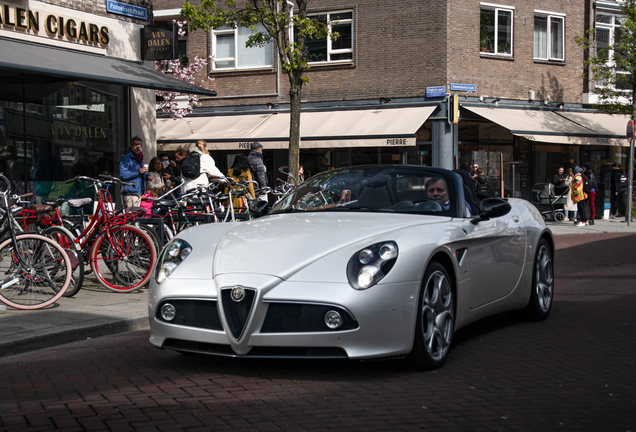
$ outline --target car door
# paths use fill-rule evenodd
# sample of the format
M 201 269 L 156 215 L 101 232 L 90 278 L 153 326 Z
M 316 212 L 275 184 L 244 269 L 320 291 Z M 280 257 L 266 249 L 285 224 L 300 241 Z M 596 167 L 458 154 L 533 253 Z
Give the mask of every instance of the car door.
M 467 250 L 470 267 L 470 308 L 476 308 L 504 297 L 510 293 L 518 284 L 524 265 L 526 250 L 526 231 L 524 222 L 519 212 L 513 207 L 509 213 L 503 216 L 473 224 L 470 219 L 465 219 L 464 230 L 467 234 Z

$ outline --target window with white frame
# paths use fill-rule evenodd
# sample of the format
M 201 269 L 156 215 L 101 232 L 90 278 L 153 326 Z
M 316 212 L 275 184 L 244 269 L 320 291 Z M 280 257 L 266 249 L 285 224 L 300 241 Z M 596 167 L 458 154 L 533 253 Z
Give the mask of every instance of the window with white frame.
M 269 67 L 273 67 L 273 43 L 271 42 L 261 47 L 246 47 L 246 43 L 250 35 L 253 33 L 251 29 L 244 27 L 221 27 L 212 31 L 212 53 L 214 57 L 213 70 L 227 70 Z M 256 32 L 264 32 L 265 28 L 259 22 L 256 26 Z
M 619 42 L 622 34 L 621 25 L 626 18 L 623 16 L 609 14 L 597 13 L 595 21 L 595 44 L 597 55 L 603 56 L 607 67 L 614 69 L 616 66 L 614 60 L 614 52 L 612 48 L 614 44 Z M 625 80 L 616 80 L 616 90 L 632 90 L 631 75 L 628 71 L 617 68 L 614 73 L 625 75 Z M 596 86 L 605 86 L 608 84 L 603 81 L 597 81 Z
M 338 32 L 339 36 L 334 42 L 330 37 L 322 38 L 306 38 L 305 42 L 307 53 L 308 62 L 312 63 L 323 62 L 349 62 L 353 60 L 353 11 L 341 11 L 339 12 L 332 12 L 324 14 L 308 15 L 308 18 L 324 23 L 328 28 L 330 34 Z
M 535 11 L 534 22 L 534 60 L 565 61 L 564 37 L 565 19 L 565 14 Z
M 514 7 L 510 7 L 485 3 L 481 3 L 480 14 L 480 53 L 488 55 L 495 55 L 512 56 L 513 50 L 513 19 Z

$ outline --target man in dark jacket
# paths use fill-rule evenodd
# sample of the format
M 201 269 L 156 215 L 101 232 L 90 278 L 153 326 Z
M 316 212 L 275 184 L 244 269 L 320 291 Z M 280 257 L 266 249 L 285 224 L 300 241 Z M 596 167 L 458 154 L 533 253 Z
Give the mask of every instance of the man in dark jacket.
M 614 178 L 616 203 L 616 216 L 620 213 L 626 215 L 627 207 L 627 196 L 628 180 L 627 173 L 622 169 L 620 164 L 617 164 L 617 167 L 614 171 Z
M 588 195 L 588 200 L 590 212 L 589 225 L 594 225 L 595 213 L 595 200 L 597 185 L 597 180 L 592 170 L 593 164 L 589 162 L 584 164 L 585 170 L 583 174 L 587 179 L 589 183 L 589 187 L 590 191 Z
M 267 178 L 267 173 L 265 165 L 264 166 L 262 151 L 263 153 L 263 145 L 258 142 L 254 142 L 250 144 L 251 151 L 248 156 L 248 162 L 253 179 L 258 182 L 260 188 L 266 187 L 268 185 Z

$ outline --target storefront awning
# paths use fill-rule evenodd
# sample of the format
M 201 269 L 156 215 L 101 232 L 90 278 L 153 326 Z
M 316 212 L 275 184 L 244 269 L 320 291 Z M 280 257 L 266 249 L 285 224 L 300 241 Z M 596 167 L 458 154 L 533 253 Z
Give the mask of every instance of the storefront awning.
M 413 146 L 416 144 L 416 133 L 438 106 L 421 107 L 365 110 L 350 110 L 301 113 L 301 148 L 368 147 Z M 263 114 L 199 117 L 187 117 L 182 120 L 163 118 L 157 120 L 157 141 L 159 150 L 174 150 L 183 145 L 200 139 L 207 140 L 210 150 L 239 150 L 248 149 L 251 142 L 260 141 L 266 149 L 288 148 L 290 113 L 268 113 Z
M 42 89 L 48 87 L 55 88 L 54 83 L 73 81 L 88 81 L 183 93 L 216 96 L 216 92 L 201 88 L 148 68 L 137 62 L 124 60 L 88 53 L 19 41 L 8 38 L 0 38 L 0 94 L 6 94 L 5 101 L 14 93 L 20 95 L 23 76 L 28 85 L 36 84 Z
M 518 109 L 463 106 L 461 107 L 502 126 L 509 130 L 511 134 L 523 137 L 531 141 L 549 143 L 583 145 L 602 145 L 625 146 L 629 145 L 625 138 L 625 131 L 629 116 L 598 113 L 581 113 L 577 112 Z

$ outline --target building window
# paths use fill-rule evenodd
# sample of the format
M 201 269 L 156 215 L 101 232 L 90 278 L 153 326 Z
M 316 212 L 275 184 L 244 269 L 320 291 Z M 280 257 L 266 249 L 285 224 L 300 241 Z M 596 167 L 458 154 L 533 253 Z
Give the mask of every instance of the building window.
M 226 27 L 221 27 L 212 31 L 212 52 L 214 57 L 213 70 L 224 70 L 245 69 L 269 67 L 273 67 L 273 43 L 270 42 L 262 47 L 246 47 L 246 43 L 249 37 L 253 33 L 251 29 L 244 27 L 238 27 L 234 28 Z M 265 32 L 265 28 L 259 22 L 256 26 L 256 32 Z
M 513 42 L 513 8 L 511 7 L 492 5 L 482 3 L 480 17 L 480 49 L 481 53 L 486 54 L 512 56 Z
M 561 14 L 551 14 L 537 13 L 535 10 L 534 25 L 534 56 L 535 60 L 541 60 L 564 61 L 564 24 L 565 17 Z
M 615 44 L 620 42 L 622 31 L 621 24 L 625 21 L 626 17 L 607 14 L 599 14 L 596 15 L 595 30 L 595 42 L 597 55 L 602 56 L 607 67 L 614 69 L 616 74 L 623 75 L 625 79 L 616 79 L 615 90 L 632 90 L 631 75 L 628 71 L 621 68 L 617 68 L 614 59 L 614 50 L 612 49 Z M 603 80 L 596 81 L 596 86 L 606 86 L 609 84 Z
M 328 28 L 330 33 L 338 33 L 339 35 L 336 41 L 332 41 L 330 37 L 322 38 L 306 38 L 305 42 L 307 52 L 308 62 L 313 63 L 325 62 L 329 63 L 336 62 L 351 62 L 353 59 L 353 11 L 342 11 L 324 14 L 310 15 L 307 17 L 316 21 L 324 23 Z

